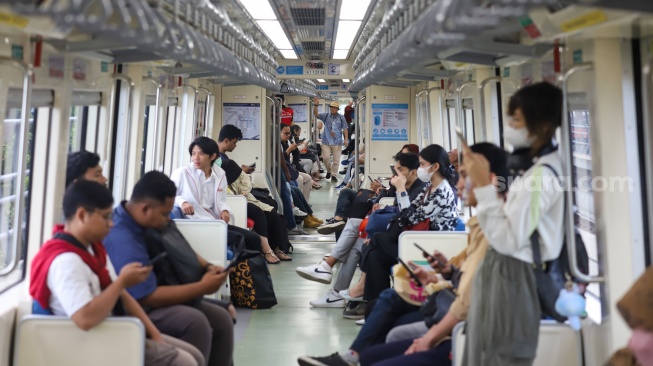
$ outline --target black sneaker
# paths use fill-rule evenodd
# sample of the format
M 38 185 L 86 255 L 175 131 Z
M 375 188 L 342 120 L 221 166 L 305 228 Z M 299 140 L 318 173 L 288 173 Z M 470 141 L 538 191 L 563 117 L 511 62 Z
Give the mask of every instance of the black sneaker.
M 343 312 L 343 317 L 347 319 L 351 319 L 356 320 L 363 319 L 365 314 L 366 303 L 364 302 L 359 302 L 357 306 L 351 309 L 350 308 L 346 308 Z
M 338 178 L 334 175 L 335 176 L 331 176 L 331 182 L 336 183 L 338 182 Z
M 323 225 L 318 228 L 318 233 L 322 235 L 328 235 L 336 232 L 337 231 L 342 229 L 345 225 L 345 221 L 332 219 L 333 220 L 327 220 L 327 222 Z
M 331 178 L 331 174 L 327 172 L 326 177 L 325 177 L 327 180 Z
M 347 171 L 345 170 L 343 170 L 338 173 L 342 175 L 343 175 L 347 173 Z
M 313 357 L 305 356 L 298 358 L 298 364 L 301 366 L 355 366 L 355 364 L 351 364 L 344 361 L 342 357 L 337 353 L 332 354 L 332 355 L 324 357 Z

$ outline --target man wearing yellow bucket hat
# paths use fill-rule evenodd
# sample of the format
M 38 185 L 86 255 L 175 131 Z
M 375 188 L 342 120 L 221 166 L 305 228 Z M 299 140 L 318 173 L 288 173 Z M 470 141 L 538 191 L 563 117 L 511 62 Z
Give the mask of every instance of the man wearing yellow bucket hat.
M 331 179 L 332 182 L 338 182 L 337 176 L 343 144 L 343 134 L 344 136 L 344 145 L 348 145 L 349 141 L 348 132 L 348 125 L 343 115 L 338 113 L 340 104 L 336 101 L 329 104 L 330 113 L 318 113 L 318 108 L 319 102 L 318 98 L 313 98 L 314 105 L 313 114 L 324 123 L 324 131 L 322 137 L 322 156 L 327 174 L 325 179 Z M 333 159 L 330 165 L 329 159 L 333 156 Z

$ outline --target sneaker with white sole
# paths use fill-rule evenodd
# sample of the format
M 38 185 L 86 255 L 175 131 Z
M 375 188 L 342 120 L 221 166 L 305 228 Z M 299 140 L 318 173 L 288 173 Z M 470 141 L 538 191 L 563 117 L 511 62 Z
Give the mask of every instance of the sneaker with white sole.
M 365 302 L 360 302 L 353 308 L 345 309 L 343 312 L 343 317 L 347 319 L 351 319 L 358 320 L 363 319 L 365 314 L 366 304 Z
M 336 292 L 332 288 L 326 292 L 326 294 L 321 297 L 317 299 L 312 300 L 308 303 L 313 307 L 322 308 L 345 308 L 345 300 Z
M 332 223 L 328 223 L 319 227 L 317 231 L 319 232 L 317 233 L 324 235 L 328 235 L 334 233 L 345 227 L 346 222 L 343 220 L 339 220 L 341 221 L 336 221 Z
M 314 281 L 326 284 L 330 284 L 332 280 L 332 269 L 325 261 L 321 261 L 317 264 L 304 267 L 296 267 L 296 273 L 303 278 Z M 336 294 L 339 298 L 340 298 L 340 295 Z
M 343 290 L 339 291 L 339 295 L 343 297 L 345 300 L 354 302 L 358 302 L 363 301 L 363 298 L 361 297 L 351 297 L 350 294 L 349 289 L 345 290 Z
M 289 236 L 298 235 L 308 235 L 308 233 L 306 232 L 298 226 L 296 226 L 296 227 L 292 229 L 288 229 L 287 232 Z
M 328 356 L 322 357 L 317 357 L 303 356 L 297 359 L 300 366 L 356 366 L 356 363 L 348 363 L 337 353 Z
M 355 322 L 357 324 L 355 325 L 363 326 L 365 323 L 365 319 L 363 318 L 364 319 L 360 319 Z
M 293 215 L 299 217 L 304 217 L 308 216 L 308 214 L 304 212 L 297 207 L 293 207 Z

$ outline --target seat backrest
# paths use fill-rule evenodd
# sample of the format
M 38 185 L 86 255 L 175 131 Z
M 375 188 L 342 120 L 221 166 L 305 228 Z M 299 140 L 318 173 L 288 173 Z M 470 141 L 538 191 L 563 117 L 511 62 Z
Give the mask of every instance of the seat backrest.
M 144 343 L 145 335 L 144 327 L 138 319 L 131 317 L 123 317 L 109 318 L 88 331 L 84 331 L 77 327 L 68 317 L 40 315 L 27 315 L 21 319 L 17 327 L 14 349 L 14 365 L 44 366 L 53 364 L 71 366 L 102 365 L 118 365 L 139 366 L 143 364 L 145 347 Z
M 563 366 L 583 366 L 583 353 L 581 332 L 577 332 L 567 325 L 550 321 L 543 321 L 540 324 L 538 347 L 535 361 L 532 366 L 546 366 L 550 365 Z M 461 321 L 454 329 L 452 333 L 452 351 L 453 355 L 452 366 L 462 366 L 465 338 L 463 332 L 465 323 Z
M 209 262 L 216 265 L 223 266 L 227 264 L 227 224 L 220 220 L 175 220 L 175 224 L 181 233 L 186 239 L 193 249 L 201 256 Z
M 428 231 L 404 231 L 399 238 L 399 257 L 405 261 L 412 261 L 417 264 L 426 265 L 427 263 L 420 250 L 413 244 L 416 243 L 430 253 L 432 253 L 436 250 L 440 251 L 443 255 L 449 259 L 457 255 L 467 247 L 467 233 L 447 231 L 448 232 Z
M 266 177 L 264 173 L 253 173 L 251 174 L 252 182 L 252 186 L 258 188 L 265 188 L 269 190 L 270 190 Z
M 232 225 L 237 226 L 241 228 L 247 229 L 247 200 L 244 196 L 240 195 L 228 195 L 226 203 L 232 210 L 233 220 Z

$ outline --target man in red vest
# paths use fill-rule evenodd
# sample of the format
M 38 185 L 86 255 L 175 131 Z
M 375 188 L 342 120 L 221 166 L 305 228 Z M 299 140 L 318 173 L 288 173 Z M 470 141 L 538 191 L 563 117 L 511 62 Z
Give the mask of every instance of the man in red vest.
M 293 123 L 294 113 L 294 109 L 290 108 L 285 105 L 282 106 L 281 115 L 281 123 L 285 125 L 291 126 Z

